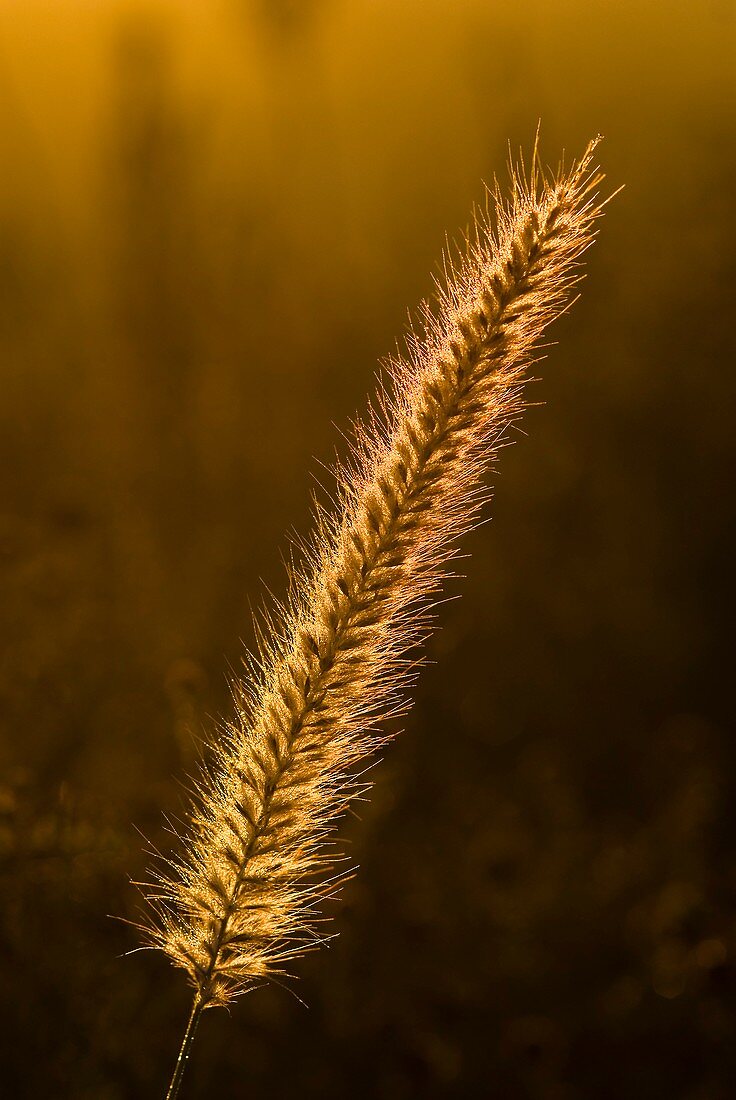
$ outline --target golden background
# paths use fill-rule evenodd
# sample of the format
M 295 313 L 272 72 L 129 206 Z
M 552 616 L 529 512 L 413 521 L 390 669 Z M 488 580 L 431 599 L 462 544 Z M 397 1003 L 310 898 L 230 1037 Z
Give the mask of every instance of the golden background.
M 265 585 L 283 592 L 288 529 L 308 530 L 310 492 L 406 324 L 406 309 L 431 291 L 446 231 L 456 236 L 492 175 L 504 176 L 508 141 L 529 151 L 541 117 L 543 159 L 577 154 L 597 131 L 611 189 L 626 184 L 604 218 L 580 304 L 556 326 L 518 445 L 502 453 L 492 524 L 476 531 L 429 655 L 412 716 L 378 770 L 373 798 L 341 831 L 360 872 L 335 911 L 338 940 L 295 966 L 297 995 L 270 987 L 204 1020 L 183 1097 L 492 1097 L 496 1100 L 726 1100 L 736 1074 L 736 753 L 733 724 L 734 273 L 736 269 L 736 6 L 732 0 L 538 0 L 502 5 L 491 0 L 230 0 L 147 2 L 0 0 L 0 831 L 0 1081 L 7 1096 L 122 1100 L 161 1095 L 190 1000 L 183 978 L 151 953 L 123 957 L 139 940 L 108 913 L 135 920 L 147 859 L 138 829 L 166 847 L 161 811 L 176 817 L 201 734 L 228 708 L 226 668 L 237 668 Z

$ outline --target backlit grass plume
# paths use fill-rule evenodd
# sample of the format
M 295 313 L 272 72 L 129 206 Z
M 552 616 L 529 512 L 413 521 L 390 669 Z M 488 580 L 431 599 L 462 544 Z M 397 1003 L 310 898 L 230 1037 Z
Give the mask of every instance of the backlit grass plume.
M 224 1004 L 282 969 L 285 961 L 319 942 L 317 903 L 336 887 L 329 840 L 337 818 L 361 786 L 360 764 L 386 740 L 381 721 L 403 708 L 417 643 L 426 635 L 445 566 L 488 495 L 483 478 L 522 408 L 522 387 L 546 326 L 564 309 L 579 278 L 580 258 L 592 241 L 602 206 L 594 194 L 602 177 L 591 167 L 595 141 L 573 167 L 548 176 L 534 163 L 530 174 L 513 168 L 509 198 L 494 190 L 490 214 L 479 216 L 460 259 L 446 258 L 446 276 L 435 307 L 422 308 L 419 329 L 409 337 L 407 354 L 388 363 L 389 380 L 368 420 L 358 426 L 349 462 L 337 471 L 338 488 L 332 512 L 317 507 L 316 533 L 306 552 L 306 565 L 292 575 L 289 598 L 269 619 L 259 658 L 251 662 L 249 682 L 235 682 L 236 712 L 199 788 L 181 855 L 151 892 L 153 942 L 187 973 L 195 991 L 194 1009 L 169 1095 L 175 1094 L 196 1023 L 203 1008 Z

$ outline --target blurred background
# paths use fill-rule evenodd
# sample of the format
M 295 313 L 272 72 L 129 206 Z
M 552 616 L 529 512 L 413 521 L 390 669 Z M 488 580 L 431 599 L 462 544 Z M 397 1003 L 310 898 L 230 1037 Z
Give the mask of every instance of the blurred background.
M 308 531 L 310 491 L 406 324 L 406 309 L 431 292 L 446 231 L 455 236 L 494 173 L 504 178 L 508 140 L 529 150 L 540 117 L 544 160 L 575 153 L 599 130 L 611 189 L 626 183 L 602 224 L 581 303 L 559 323 L 518 444 L 502 454 L 492 521 L 468 539 L 467 579 L 454 583 L 410 719 L 378 769 L 374 796 L 342 830 L 360 873 L 334 909 L 339 939 L 294 967 L 293 992 L 273 986 L 202 1022 L 186 1097 L 485 1097 L 512 1100 L 730 1098 L 736 1069 L 736 747 L 733 736 L 734 384 L 736 5 L 732 0 L 556 0 L 501 5 L 490 0 L 109 0 L 2 0 L 0 10 L 0 968 L 2 1083 L 9 1096 L 118 1100 L 162 1096 L 191 1000 L 182 976 L 151 952 L 123 957 L 139 944 L 136 932 L 108 915 L 135 920 L 147 861 L 140 832 L 167 848 L 162 812 L 181 813 L 183 777 L 197 759 L 202 735 L 228 707 L 227 668 L 237 669 L 266 585 L 282 592 L 289 530 Z

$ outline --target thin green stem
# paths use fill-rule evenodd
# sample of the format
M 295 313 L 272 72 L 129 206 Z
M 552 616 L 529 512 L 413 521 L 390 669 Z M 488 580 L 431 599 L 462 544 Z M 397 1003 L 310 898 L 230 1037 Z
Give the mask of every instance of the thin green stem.
M 165 1100 L 176 1100 L 189 1056 L 199 1021 L 204 1008 L 204 1003 L 199 994 L 196 994 L 177 1060 L 166 1095 Z

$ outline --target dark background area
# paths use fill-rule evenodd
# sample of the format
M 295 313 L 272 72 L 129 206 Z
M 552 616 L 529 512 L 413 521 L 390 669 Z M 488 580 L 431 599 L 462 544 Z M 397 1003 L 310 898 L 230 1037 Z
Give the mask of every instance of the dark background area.
M 356 0 L 87 3 L 7 0 L 0 8 L 0 1037 L 5 1095 L 120 1100 L 162 1096 L 189 1006 L 185 980 L 152 952 L 123 957 L 139 944 L 135 931 L 108 915 L 135 920 L 147 859 L 139 830 L 165 848 L 163 813 L 178 815 L 201 736 L 228 707 L 227 667 L 237 668 L 266 585 L 283 592 L 287 530 L 308 531 L 310 491 L 405 325 L 406 308 L 430 293 L 446 231 L 455 234 L 495 173 L 503 178 L 507 140 L 530 149 L 540 116 L 544 159 L 578 153 L 598 130 L 611 189 L 626 184 L 604 218 L 580 304 L 558 324 L 517 445 L 502 453 L 492 521 L 467 539 L 466 579 L 453 583 L 409 720 L 376 772 L 373 797 L 341 831 L 360 872 L 334 908 L 336 941 L 294 966 L 293 990 L 266 988 L 203 1020 L 185 1097 L 490 1097 L 500 1100 L 715 1100 L 733 1096 L 736 1076 L 736 750 L 733 737 L 734 385 L 736 7 L 731 0 L 692 2 Z

